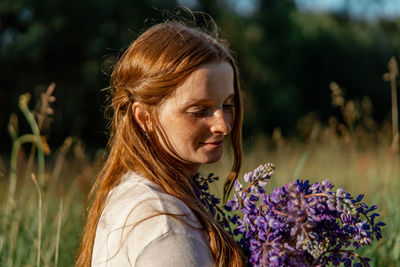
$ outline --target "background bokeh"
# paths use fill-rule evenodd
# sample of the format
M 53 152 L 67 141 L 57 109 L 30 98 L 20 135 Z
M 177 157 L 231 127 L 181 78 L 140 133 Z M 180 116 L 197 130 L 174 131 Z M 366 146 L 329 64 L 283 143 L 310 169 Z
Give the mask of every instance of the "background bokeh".
M 17 112 L 18 95 L 25 92 L 31 92 L 34 99 L 38 99 L 41 92 L 52 82 L 56 82 L 53 122 L 44 132 L 50 133 L 48 142 L 52 145 L 58 145 L 68 136 L 76 136 L 83 140 L 89 150 L 94 151 L 107 143 L 106 126 L 103 114 L 106 94 L 102 89 L 108 86 L 110 68 L 118 56 L 140 33 L 151 25 L 166 18 L 165 10 L 173 11 L 179 4 L 185 4 L 196 10 L 204 11 L 211 15 L 219 25 L 223 37 L 229 41 L 239 63 L 245 99 L 246 112 L 244 130 L 247 139 L 257 133 L 269 133 L 276 127 L 280 127 L 285 135 L 295 133 L 296 122 L 303 116 L 313 111 L 323 123 L 339 110 L 331 105 L 329 83 L 335 80 L 345 91 L 345 96 L 350 99 L 361 99 L 367 95 L 371 100 L 373 109 L 372 116 L 380 123 L 390 117 L 390 88 L 381 77 L 387 70 L 387 62 L 391 56 L 400 57 L 400 20 L 394 16 L 380 17 L 378 13 L 372 18 L 353 15 L 352 10 L 365 10 L 378 9 L 385 1 L 368 0 L 358 1 L 341 1 L 351 3 L 325 12 L 316 3 L 314 13 L 310 1 L 281 0 L 277 1 L 212 1 L 208 0 L 188 1 L 171 1 L 87 0 L 83 1 L 67 0 L 2 0 L 0 4 L 0 126 L 1 153 L 9 152 L 11 142 L 6 129 L 10 112 Z

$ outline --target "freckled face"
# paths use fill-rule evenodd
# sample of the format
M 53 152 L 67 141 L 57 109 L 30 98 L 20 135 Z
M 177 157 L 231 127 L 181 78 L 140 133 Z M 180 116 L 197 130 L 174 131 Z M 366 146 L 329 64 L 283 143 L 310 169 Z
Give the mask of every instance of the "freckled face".
M 223 153 L 223 145 L 224 137 L 230 133 L 234 114 L 234 75 L 232 66 L 226 62 L 216 62 L 202 65 L 188 77 L 186 81 L 180 86 L 176 90 L 175 94 L 169 98 L 160 106 L 159 113 L 159 117 L 160 125 L 169 144 L 175 155 L 187 162 L 190 169 L 196 169 L 203 163 L 211 163 L 220 159 Z M 165 147 L 169 146 L 162 142 Z

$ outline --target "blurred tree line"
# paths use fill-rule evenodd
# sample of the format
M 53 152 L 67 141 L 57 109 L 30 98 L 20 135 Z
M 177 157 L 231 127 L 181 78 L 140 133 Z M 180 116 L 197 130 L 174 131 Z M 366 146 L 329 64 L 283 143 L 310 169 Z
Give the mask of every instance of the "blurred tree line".
M 207 12 L 214 18 L 222 31 L 223 36 L 229 41 L 239 63 L 245 99 L 245 117 L 244 132 L 246 137 L 259 133 L 267 133 L 278 126 L 286 133 L 294 131 L 298 118 L 313 111 L 317 112 L 322 122 L 336 111 L 331 105 L 329 82 L 334 81 L 346 89 L 346 98 L 360 98 L 366 95 L 372 99 L 375 120 L 381 121 L 388 117 L 390 110 L 390 89 L 381 77 L 387 70 L 387 62 L 392 55 L 400 59 L 400 20 L 381 20 L 374 22 L 351 18 L 346 12 L 334 14 L 309 13 L 299 10 L 293 0 L 259 0 L 255 10 L 249 14 L 239 13 L 230 0 L 200 0 L 187 2 L 194 3 L 193 9 Z M 46 131 L 51 146 L 58 146 L 68 135 L 78 136 L 85 142 L 88 148 L 94 150 L 107 144 L 106 123 L 103 115 L 106 94 L 102 89 L 108 86 L 108 72 L 123 48 L 127 47 L 141 32 L 154 23 L 161 21 L 162 10 L 172 10 L 184 1 L 164 0 L 136 1 L 131 0 L 0 0 L 0 122 L 1 153 L 10 151 L 10 139 L 6 129 L 10 114 L 18 111 L 18 96 L 25 92 L 30 92 L 35 100 L 40 99 L 40 95 L 52 81 L 56 83 L 53 122 Z

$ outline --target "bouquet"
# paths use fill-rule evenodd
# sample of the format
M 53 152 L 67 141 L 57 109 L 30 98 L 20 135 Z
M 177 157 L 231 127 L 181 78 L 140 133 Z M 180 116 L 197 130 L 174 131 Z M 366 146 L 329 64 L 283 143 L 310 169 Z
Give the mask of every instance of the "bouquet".
M 369 266 L 369 259 L 354 252 L 362 246 L 368 246 L 375 237 L 378 241 L 381 237 L 381 227 L 386 224 L 375 221 L 379 214 L 374 212 L 378 206 L 368 206 L 362 202 L 363 195 L 354 198 L 342 188 L 333 191 L 333 184 L 326 180 L 321 183 L 310 184 L 308 180 L 304 181 L 298 180 L 274 189 L 272 193 L 268 194 L 264 190 L 276 169 L 273 164 L 267 163 L 244 175 L 245 185 L 236 180 L 234 184 L 235 192 L 233 200 L 228 201 L 224 208 L 216 206 L 221 201 L 209 192 L 208 184 L 218 179 L 211 174 L 207 178 L 197 176 L 198 194 L 200 199 L 220 223 L 236 237 L 251 266 L 324 266 L 330 263 L 337 267 L 341 263 L 348 266 Z

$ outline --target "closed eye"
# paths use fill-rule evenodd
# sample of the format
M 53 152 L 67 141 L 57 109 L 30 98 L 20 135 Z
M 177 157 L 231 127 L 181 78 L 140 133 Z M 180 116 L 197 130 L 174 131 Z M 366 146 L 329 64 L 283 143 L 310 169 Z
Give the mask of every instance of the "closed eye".
M 233 114 L 235 106 L 236 105 L 230 104 L 225 104 L 224 103 L 223 108 L 224 113 L 228 113 Z
M 188 113 L 196 117 L 204 117 L 211 116 L 212 114 L 212 109 L 204 107 L 205 108 L 198 108 L 189 110 Z
M 224 104 L 223 107 L 225 109 L 230 109 L 234 108 L 234 105 L 232 104 Z
M 216 109 L 219 109 L 215 107 L 209 107 L 201 105 L 202 106 L 192 107 L 187 110 L 187 113 L 195 117 L 201 118 L 212 117 Z M 230 113 L 233 112 L 235 105 L 233 104 L 223 104 L 222 108 L 224 112 Z

